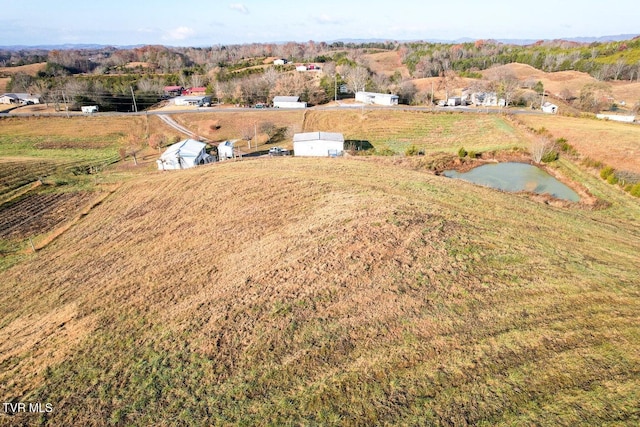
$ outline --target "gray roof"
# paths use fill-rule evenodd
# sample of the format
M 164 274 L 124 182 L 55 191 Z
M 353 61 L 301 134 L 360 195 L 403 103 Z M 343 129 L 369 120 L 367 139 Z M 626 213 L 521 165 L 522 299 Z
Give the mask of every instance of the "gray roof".
M 331 141 L 344 142 L 344 138 L 343 134 L 339 133 L 319 132 L 310 132 L 306 133 L 301 133 L 295 134 L 293 140 L 294 142 L 309 141 L 322 140 L 327 141 Z
M 299 100 L 299 96 L 276 96 L 273 98 L 273 102 L 298 102 Z

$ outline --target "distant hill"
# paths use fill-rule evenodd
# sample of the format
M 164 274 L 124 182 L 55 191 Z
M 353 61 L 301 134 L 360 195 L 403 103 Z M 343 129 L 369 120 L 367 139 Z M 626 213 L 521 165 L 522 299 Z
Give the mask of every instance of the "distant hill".
M 16 45 L 0 46 L 0 49 L 15 51 L 24 50 L 63 50 L 86 49 L 100 49 L 110 47 L 115 47 L 119 49 L 130 49 L 143 46 L 145 45 L 121 45 L 99 44 L 60 44 L 58 45 Z M 640 34 L 622 34 L 618 35 L 611 35 L 596 37 L 587 37 L 589 36 L 551 39 L 496 39 L 496 41 L 506 44 L 525 45 L 532 44 L 542 40 L 548 41 L 555 40 L 563 40 L 584 43 L 618 41 L 629 40 L 639 36 Z M 391 41 L 405 42 L 420 41 L 434 43 L 451 44 L 473 42 L 479 39 L 465 37 L 456 39 L 441 39 L 429 38 L 409 40 L 395 40 L 391 38 L 371 38 L 367 39 L 351 38 L 344 38 L 327 41 L 327 43 L 363 44 L 370 43 L 383 43 Z M 283 41 L 276 43 L 287 43 Z

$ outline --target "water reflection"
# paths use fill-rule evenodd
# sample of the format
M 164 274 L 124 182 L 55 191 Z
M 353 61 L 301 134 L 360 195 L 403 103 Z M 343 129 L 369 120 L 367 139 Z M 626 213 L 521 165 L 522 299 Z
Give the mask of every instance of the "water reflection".
M 523 163 L 507 162 L 508 163 L 488 164 L 473 169 L 468 172 L 462 173 L 452 170 L 443 171 L 443 175 L 452 178 L 460 179 L 477 184 L 511 192 L 527 191 L 539 194 L 548 194 L 556 198 L 576 202 L 581 199 L 576 192 L 541 169 L 535 166 Z

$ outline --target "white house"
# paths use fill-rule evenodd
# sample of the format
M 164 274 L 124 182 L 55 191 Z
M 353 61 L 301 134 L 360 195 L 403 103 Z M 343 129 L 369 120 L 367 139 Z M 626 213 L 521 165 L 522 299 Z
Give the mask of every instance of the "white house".
M 302 72 L 307 71 L 307 66 L 303 64 L 304 65 L 297 65 L 296 67 L 296 71 Z
M 506 105 L 506 101 L 502 98 L 498 98 L 497 94 L 494 92 L 477 92 L 471 94 L 471 102 L 476 106 L 483 106 L 487 107 L 492 106 L 498 106 L 503 107 Z
M 230 141 L 228 140 L 218 145 L 218 156 L 219 160 L 223 160 L 230 159 L 234 158 L 234 147 L 235 141 Z
M 299 102 L 299 96 L 275 96 L 273 99 L 273 106 L 277 108 L 307 108 L 307 102 Z
M 318 132 L 296 133 L 293 138 L 294 156 L 311 156 L 322 157 L 343 155 L 344 149 L 344 136 L 340 133 Z
M 558 110 L 558 106 L 554 104 L 549 102 L 545 102 L 542 106 L 541 108 L 544 113 L 552 114 L 556 114 Z
M 82 106 L 81 109 L 82 113 L 89 114 L 93 113 L 98 112 L 98 106 L 94 105 L 90 106 Z
M 24 105 L 29 104 L 40 104 L 40 95 L 33 94 L 27 93 L 7 93 L 0 96 L 0 104 L 20 104 Z
M 373 104 L 389 106 L 394 105 L 398 105 L 399 96 L 392 94 L 375 93 L 369 92 L 360 91 L 355 93 L 355 100 L 367 104 Z
M 187 139 L 169 146 L 157 161 L 158 169 L 163 170 L 185 169 L 213 162 L 214 158 L 205 151 L 206 144 L 192 139 Z
M 597 114 L 596 117 L 600 119 L 615 121 L 627 123 L 633 123 L 635 120 L 635 116 L 624 115 L 608 114 Z
M 288 61 L 287 60 L 282 58 L 277 58 L 279 59 L 275 59 L 273 62 L 274 65 L 283 65 L 287 64 Z

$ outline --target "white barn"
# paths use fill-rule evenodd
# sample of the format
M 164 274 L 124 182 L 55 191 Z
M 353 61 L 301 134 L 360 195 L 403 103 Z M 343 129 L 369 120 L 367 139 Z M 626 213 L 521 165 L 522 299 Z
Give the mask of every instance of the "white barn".
M 169 146 L 157 161 L 158 170 L 168 170 L 185 169 L 213 162 L 214 158 L 205 151 L 206 144 L 192 139 L 187 139 Z
M 308 103 L 304 102 L 300 102 L 298 96 L 275 96 L 273 99 L 273 106 L 276 108 L 306 108 Z
M 392 94 L 375 93 L 369 92 L 360 91 L 355 93 L 355 97 L 356 101 L 361 102 L 367 104 L 373 104 L 389 106 L 394 105 L 398 105 L 399 96 Z
M 344 150 L 344 136 L 340 133 L 319 132 L 297 133 L 293 137 L 294 156 L 313 156 L 317 157 L 338 156 L 343 154 Z

